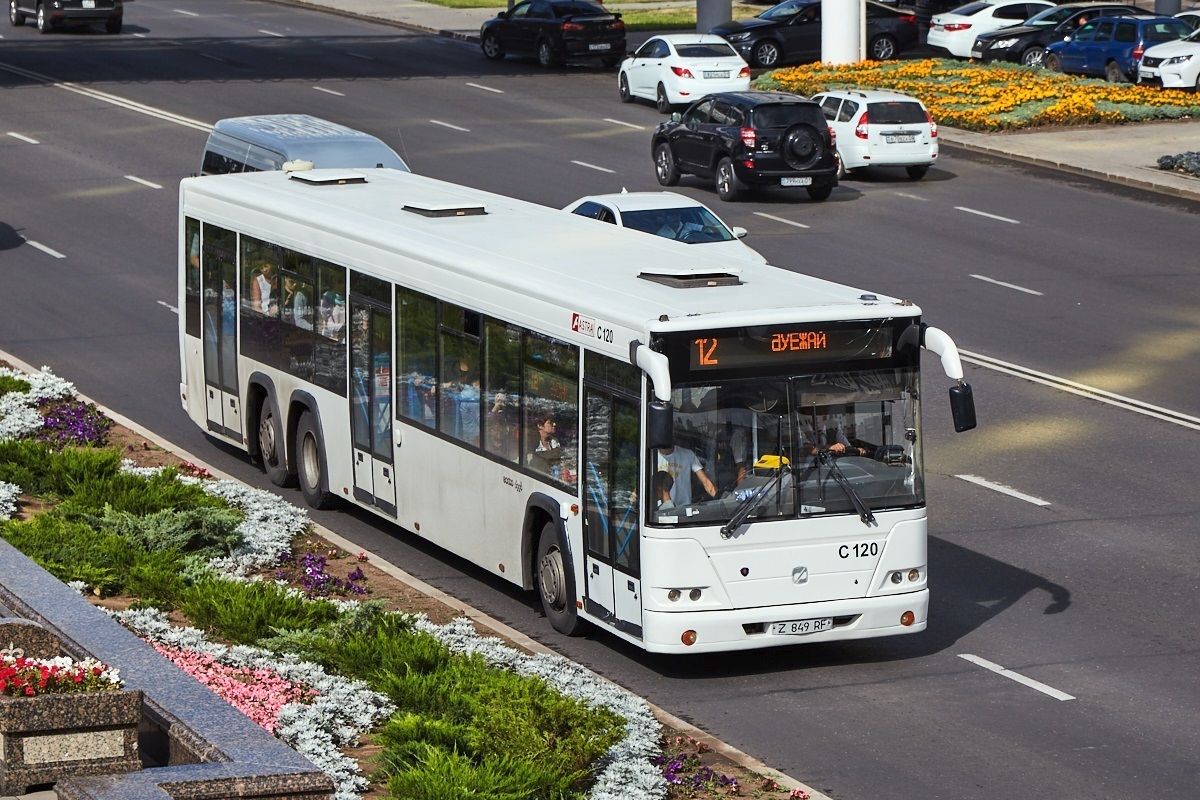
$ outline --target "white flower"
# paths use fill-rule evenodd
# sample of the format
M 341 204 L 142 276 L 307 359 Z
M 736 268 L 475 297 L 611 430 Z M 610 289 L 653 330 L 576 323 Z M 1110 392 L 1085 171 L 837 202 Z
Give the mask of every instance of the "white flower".
M 42 398 L 57 399 L 74 395 L 74 385 L 52 374 L 49 367 L 43 366 L 40 372 L 29 374 L 0 366 L 0 375 L 20 380 L 30 385 L 30 390 L 26 392 L 9 392 L 0 397 L 0 442 L 27 436 L 43 427 L 43 420 L 37 409 L 37 401 Z
M 11 519 L 12 515 L 16 513 L 17 506 L 16 501 L 21 493 L 20 487 L 10 483 L 0 482 L 0 520 L 6 520 Z

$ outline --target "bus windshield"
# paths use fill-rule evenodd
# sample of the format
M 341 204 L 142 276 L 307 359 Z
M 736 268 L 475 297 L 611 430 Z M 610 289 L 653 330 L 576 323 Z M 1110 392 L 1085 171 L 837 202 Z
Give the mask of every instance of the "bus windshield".
M 667 526 L 713 525 L 727 523 L 745 500 L 770 483 L 746 521 L 857 513 L 853 494 L 872 511 L 924 505 L 917 369 L 893 369 L 817 374 L 774 379 L 679 385 L 674 388 L 675 447 L 650 452 L 651 476 L 647 518 L 652 524 Z

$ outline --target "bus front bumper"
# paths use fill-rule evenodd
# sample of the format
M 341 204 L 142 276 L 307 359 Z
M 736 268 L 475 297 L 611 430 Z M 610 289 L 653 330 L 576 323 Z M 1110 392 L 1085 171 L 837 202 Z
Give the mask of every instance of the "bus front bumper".
M 927 624 L 929 592 L 925 589 L 917 592 L 862 598 L 746 609 L 692 612 L 669 612 L 643 611 L 643 645 L 648 652 L 675 653 L 717 652 L 785 646 L 799 644 L 915 633 L 923 631 Z M 834 619 L 834 627 L 829 630 L 799 635 L 770 633 L 771 624 L 779 621 Z M 686 631 L 695 631 L 695 644 L 684 645 L 682 638 Z M 901 616 L 911 611 L 913 620 L 910 625 L 901 625 Z

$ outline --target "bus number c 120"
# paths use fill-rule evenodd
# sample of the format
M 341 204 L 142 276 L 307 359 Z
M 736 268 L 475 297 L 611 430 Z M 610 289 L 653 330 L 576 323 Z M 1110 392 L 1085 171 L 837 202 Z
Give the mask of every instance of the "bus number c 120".
M 844 559 L 852 557 L 856 558 L 869 557 L 874 557 L 879 555 L 879 542 L 870 542 L 868 543 L 857 543 L 853 545 L 843 545 L 838 549 L 839 557 Z

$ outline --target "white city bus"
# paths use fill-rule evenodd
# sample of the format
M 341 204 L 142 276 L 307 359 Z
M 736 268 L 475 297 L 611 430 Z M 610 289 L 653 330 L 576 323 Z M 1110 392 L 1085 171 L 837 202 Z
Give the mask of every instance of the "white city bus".
M 585 620 L 655 653 L 719 651 L 916 632 L 927 626 L 928 588 L 919 367 L 921 348 L 937 352 L 950 379 L 956 429 L 974 427 L 973 404 L 954 345 L 909 303 L 763 265 L 723 263 L 692 248 L 517 200 L 394 170 L 312 170 L 184 179 L 180 192 L 180 395 L 185 412 L 213 437 L 247 451 L 279 486 L 296 480 L 308 504 L 325 508 L 336 498 L 359 505 L 537 594 L 554 629 L 572 635 Z

